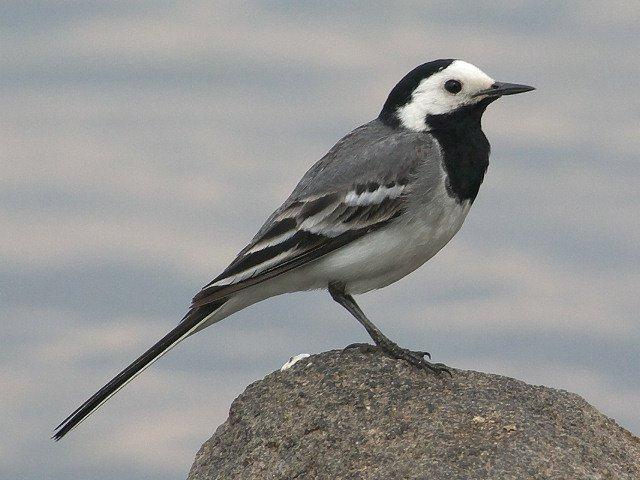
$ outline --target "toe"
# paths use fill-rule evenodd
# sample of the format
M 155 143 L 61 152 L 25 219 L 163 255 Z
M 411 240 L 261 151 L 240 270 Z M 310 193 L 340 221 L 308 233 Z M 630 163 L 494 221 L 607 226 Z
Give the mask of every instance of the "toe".
M 366 343 L 352 343 L 343 348 L 346 350 L 348 349 L 363 348 L 373 348 L 373 345 Z
M 441 363 L 436 363 L 431 365 L 430 367 L 436 374 L 445 373 L 452 377 L 452 374 L 449 368 L 445 364 Z
M 414 353 L 419 356 L 424 357 L 426 356 L 427 358 L 431 359 L 431 355 L 429 352 L 425 351 L 416 351 L 412 353 Z

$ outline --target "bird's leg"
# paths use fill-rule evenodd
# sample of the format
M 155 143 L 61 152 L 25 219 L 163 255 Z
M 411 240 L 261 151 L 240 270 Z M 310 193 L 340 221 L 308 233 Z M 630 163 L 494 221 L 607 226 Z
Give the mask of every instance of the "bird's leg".
M 350 312 L 365 328 L 373 340 L 384 352 L 393 357 L 404 360 L 417 367 L 427 369 L 436 373 L 445 372 L 451 374 L 449 370 L 444 364 L 427 362 L 424 358 L 425 355 L 430 358 L 429 352 L 414 352 L 401 347 L 384 335 L 366 316 L 351 295 L 346 293 L 342 285 L 331 283 L 328 288 L 329 292 L 334 300 Z

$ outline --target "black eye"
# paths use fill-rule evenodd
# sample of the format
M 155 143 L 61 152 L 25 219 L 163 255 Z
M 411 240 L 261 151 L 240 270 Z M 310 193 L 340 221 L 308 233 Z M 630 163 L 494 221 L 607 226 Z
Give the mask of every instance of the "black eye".
M 451 79 L 452 80 L 447 80 L 444 85 L 445 89 L 449 92 L 453 94 L 456 94 L 461 91 L 462 87 L 462 85 L 460 81 Z

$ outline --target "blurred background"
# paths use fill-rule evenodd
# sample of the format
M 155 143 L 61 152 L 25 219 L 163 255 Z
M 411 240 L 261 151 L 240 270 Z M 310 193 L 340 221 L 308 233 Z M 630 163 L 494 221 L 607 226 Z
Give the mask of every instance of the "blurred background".
M 0 470 L 5 478 L 171 479 L 185 477 L 198 448 L 226 418 L 230 402 L 250 383 L 277 368 L 293 354 L 325 351 L 368 339 L 362 327 L 324 293 L 305 293 L 269 300 L 248 309 L 190 339 L 154 365 L 60 443 L 49 440 L 54 425 L 178 322 L 196 291 L 220 272 L 291 190 L 301 175 L 345 133 L 377 116 L 389 90 L 409 69 L 431 59 L 455 57 L 474 63 L 496 79 L 534 85 L 538 91 L 496 102 L 485 115 L 484 129 L 493 144 L 492 165 L 463 230 L 428 265 L 389 288 L 358 298 L 371 319 L 403 346 L 429 350 L 435 359 L 459 368 L 493 372 L 576 392 L 634 433 L 640 434 L 639 207 L 640 100 L 638 96 L 640 3 L 636 2 L 362 2 L 358 3 L 246 2 L 58 2 L 4 1 L 0 7 L 0 313 Z

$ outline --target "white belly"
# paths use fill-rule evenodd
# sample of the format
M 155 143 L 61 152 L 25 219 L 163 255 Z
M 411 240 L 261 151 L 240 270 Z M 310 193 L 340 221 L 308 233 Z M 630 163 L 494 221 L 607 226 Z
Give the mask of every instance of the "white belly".
M 459 204 L 446 195 L 429 205 L 418 215 L 411 215 L 411 219 L 399 219 L 399 222 L 364 237 L 328 255 L 309 268 L 306 273 L 310 274 L 326 286 L 327 279 L 343 283 L 348 293 L 357 294 L 384 287 L 400 279 L 418 268 L 442 249 L 461 227 L 470 207 L 469 201 Z

